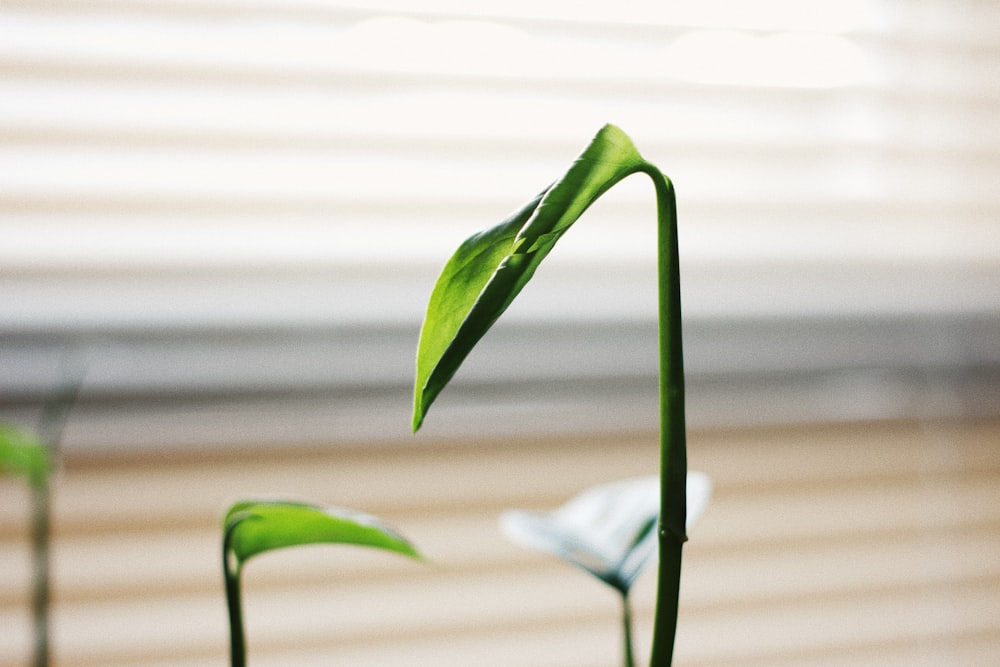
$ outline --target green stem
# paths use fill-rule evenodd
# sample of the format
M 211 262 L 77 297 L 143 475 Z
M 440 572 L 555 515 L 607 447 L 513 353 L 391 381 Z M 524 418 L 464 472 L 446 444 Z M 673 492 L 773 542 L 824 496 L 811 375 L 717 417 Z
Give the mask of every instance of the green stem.
M 33 663 L 34 667 L 47 667 L 49 663 L 49 623 L 50 589 L 50 495 L 48 478 L 45 476 L 31 487 L 32 499 L 32 542 L 33 576 L 32 611 L 34 632 Z
M 630 601 L 627 590 L 621 591 L 623 614 L 623 629 L 624 667 L 634 667 L 634 657 L 632 637 L 632 618 Z
M 680 291 L 680 282 L 676 203 L 672 183 L 653 166 L 646 164 L 641 168 L 653 181 L 656 190 L 658 223 L 659 337 L 660 447 L 661 508 L 660 512 L 658 585 L 651 667 L 670 667 L 672 660 L 677 622 L 681 567 L 682 545 L 685 540 L 687 463 Z
M 230 631 L 230 661 L 231 667 L 246 667 L 246 643 L 242 610 L 241 589 L 241 569 L 239 565 L 232 562 L 230 546 L 231 529 L 225 532 L 223 543 L 223 565 L 228 612 Z
M 32 484 L 32 548 L 33 572 L 32 611 L 34 632 L 33 667 L 48 667 L 50 660 L 50 635 L 49 628 L 51 593 L 50 573 L 51 567 L 51 474 L 60 457 L 60 448 L 63 432 L 71 409 L 76 402 L 83 382 L 83 371 L 73 372 L 54 397 L 43 405 L 39 420 L 39 434 L 46 447 L 47 469 L 44 475 Z

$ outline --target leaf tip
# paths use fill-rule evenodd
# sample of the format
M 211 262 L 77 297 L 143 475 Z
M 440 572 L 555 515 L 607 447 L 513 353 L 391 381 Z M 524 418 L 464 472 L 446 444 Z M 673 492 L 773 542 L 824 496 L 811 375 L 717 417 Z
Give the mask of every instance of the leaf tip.
M 414 398 L 411 425 L 412 433 L 416 434 L 422 426 L 427 410 L 428 404 L 424 396 L 424 392 L 418 389 L 415 394 Z

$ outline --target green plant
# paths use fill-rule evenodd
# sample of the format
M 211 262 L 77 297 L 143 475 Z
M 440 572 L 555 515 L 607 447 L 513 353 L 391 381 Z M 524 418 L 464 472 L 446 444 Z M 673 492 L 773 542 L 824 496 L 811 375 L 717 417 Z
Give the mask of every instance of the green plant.
M 686 535 L 686 439 L 676 205 L 672 183 L 652 164 L 643 159 L 629 137 L 617 127 L 608 124 L 601 129 L 566 173 L 501 224 L 467 238 L 444 266 L 430 297 L 418 347 L 412 425 L 414 432 L 420 428 L 431 404 L 454 376 L 462 362 L 529 281 L 540 264 L 561 237 L 595 200 L 624 178 L 640 172 L 651 178 L 655 190 L 658 227 L 660 447 L 660 501 L 658 531 L 659 561 L 657 598 L 651 664 L 660 667 L 671 665 L 676 629 L 682 548 Z
M 241 585 L 243 567 L 250 558 L 269 551 L 310 544 L 350 544 L 381 549 L 420 559 L 419 553 L 409 541 L 383 522 L 373 516 L 345 509 L 331 508 L 295 501 L 237 501 L 226 513 L 223 524 L 223 570 L 228 607 L 230 631 L 230 654 L 232 667 L 244 667 L 246 663 L 246 638 L 243 620 Z
M 32 664 L 36 667 L 47 667 L 49 651 L 49 586 L 50 498 L 49 479 L 52 465 L 49 447 L 35 435 L 12 425 L 0 423 L 0 470 L 3 474 L 23 476 L 27 479 L 31 492 L 32 595 L 33 651 Z
M 708 497 L 708 481 L 702 476 L 688 480 L 686 460 L 676 215 L 672 185 L 655 166 L 641 158 L 628 136 L 609 124 L 601 130 L 564 176 L 501 224 L 466 240 L 447 263 L 431 295 L 419 342 L 412 428 L 418 431 L 432 402 L 455 374 L 464 359 L 532 277 L 536 268 L 563 234 L 599 196 L 630 174 L 645 173 L 652 179 L 657 193 L 660 338 L 661 454 L 660 477 L 629 481 L 589 490 L 550 515 L 507 513 L 503 522 L 508 532 L 527 544 L 557 554 L 617 590 L 622 598 L 625 666 L 633 667 L 629 589 L 653 550 L 655 535 L 660 554 L 652 664 L 659 667 L 671 663 L 676 622 L 682 545 L 686 532 L 688 484 L 695 481 L 694 506 L 699 513 Z M 416 558 L 420 555 L 406 539 L 371 515 L 291 501 L 244 501 L 231 506 L 223 521 L 223 567 L 229 612 L 231 665 L 239 667 L 246 665 L 246 643 L 242 609 L 241 580 L 243 565 L 255 555 L 282 548 L 317 543 L 352 544 L 388 550 Z
M 33 645 L 32 666 L 47 667 L 49 663 L 50 557 L 51 473 L 59 457 L 59 445 L 70 410 L 76 401 L 83 381 L 82 371 L 68 376 L 55 393 L 42 405 L 37 434 L 22 429 L 10 424 L 0 423 L 0 474 L 23 475 L 27 478 L 31 491 L 32 610 L 33 630 Z

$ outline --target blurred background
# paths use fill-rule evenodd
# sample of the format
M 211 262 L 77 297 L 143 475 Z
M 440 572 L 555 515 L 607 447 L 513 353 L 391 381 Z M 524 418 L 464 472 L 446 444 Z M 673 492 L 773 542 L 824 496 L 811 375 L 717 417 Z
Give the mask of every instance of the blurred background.
M 411 536 L 435 563 L 428 567 L 344 548 L 265 556 L 246 570 L 250 655 L 254 665 L 612 665 L 618 660 L 617 600 L 583 575 L 503 541 L 494 526 L 503 507 L 553 508 L 590 484 L 657 471 L 655 210 L 652 189 L 642 177 L 621 183 L 584 216 L 437 402 L 419 436 L 408 433 L 413 360 L 423 309 L 438 271 L 464 237 L 498 222 L 560 175 L 603 123 L 614 122 L 675 182 L 679 203 L 691 465 L 715 479 L 715 497 L 687 548 L 677 665 L 982 665 L 1000 656 L 1000 128 L 1000 4 L 976 0 L 619 2 L 596 6 L 563 2 L 116 0 L 79 1 L 0 2 L 0 419 L 37 429 L 43 404 L 68 386 L 80 388 L 60 441 L 61 469 L 54 485 L 53 664 L 78 667 L 226 664 L 226 638 L 217 524 L 230 501 L 280 493 L 375 512 Z M 0 480 L 0 664 L 27 665 L 30 652 L 28 494 L 15 479 Z M 635 589 L 641 657 L 652 621 L 654 577 L 649 573 Z

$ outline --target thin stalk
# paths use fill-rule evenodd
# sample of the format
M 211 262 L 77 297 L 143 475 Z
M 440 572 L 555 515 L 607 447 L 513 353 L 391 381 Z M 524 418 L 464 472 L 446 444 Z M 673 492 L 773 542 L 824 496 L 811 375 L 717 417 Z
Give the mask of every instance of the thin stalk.
M 672 661 L 677 621 L 681 568 L 682 546 L 686 538 L 686 481 L 687 469 L 679 262 L 676 202 L 672 183 L 653 166 L 647 164 L 641 168 L 653 181 L 656 190 L 658 225 L 658 276 L 659 286 L 658 309 L 660 425 L 660 449 L 661 508 L 660 512 L 658 588 L 651 660 L 650 667 L 669 667 Z
M 33 571 L 32 612 L 34 633 L 33 644 L 33 667 L 47 667 L 49 663 L 50 648 L 49 635 L 50 581 L 50 489 L 47 474 L 31 486 L 32 502 L 32 549 Z
M 230 541 L 231 531 L 227 530 L 224 537 L 223 552 L 223 565 L 230 631 L 230 659 L 231 667 L 246 667 L 246 642 L 242 610 L 241 589 L 241 569 L 239 565 L 232 562 L 230 550 Z
M 44 404 L 39 419 L 39 431 L 41 439 L 45 444 L 48 467 L 47 472 L 32 484 L 32 558 L 33 564 L 32 611 L 34 639 L 32 667 L 48 667 L 50 660 L 49 622 L 51 601 L 50 565 L 51 523 L 51 474 L 60 457 L 60 448 L 63 432 L 71 409 L 78 397 L 83 381 L 83 371 L 76 371 L 63 385 L 53 398 Z
M 634 657 L 632 637 L 632 617 L 630 600 L 627 589 L 621 592 L 623 615 L 623 629 L 624 667 L 634 667 Z

